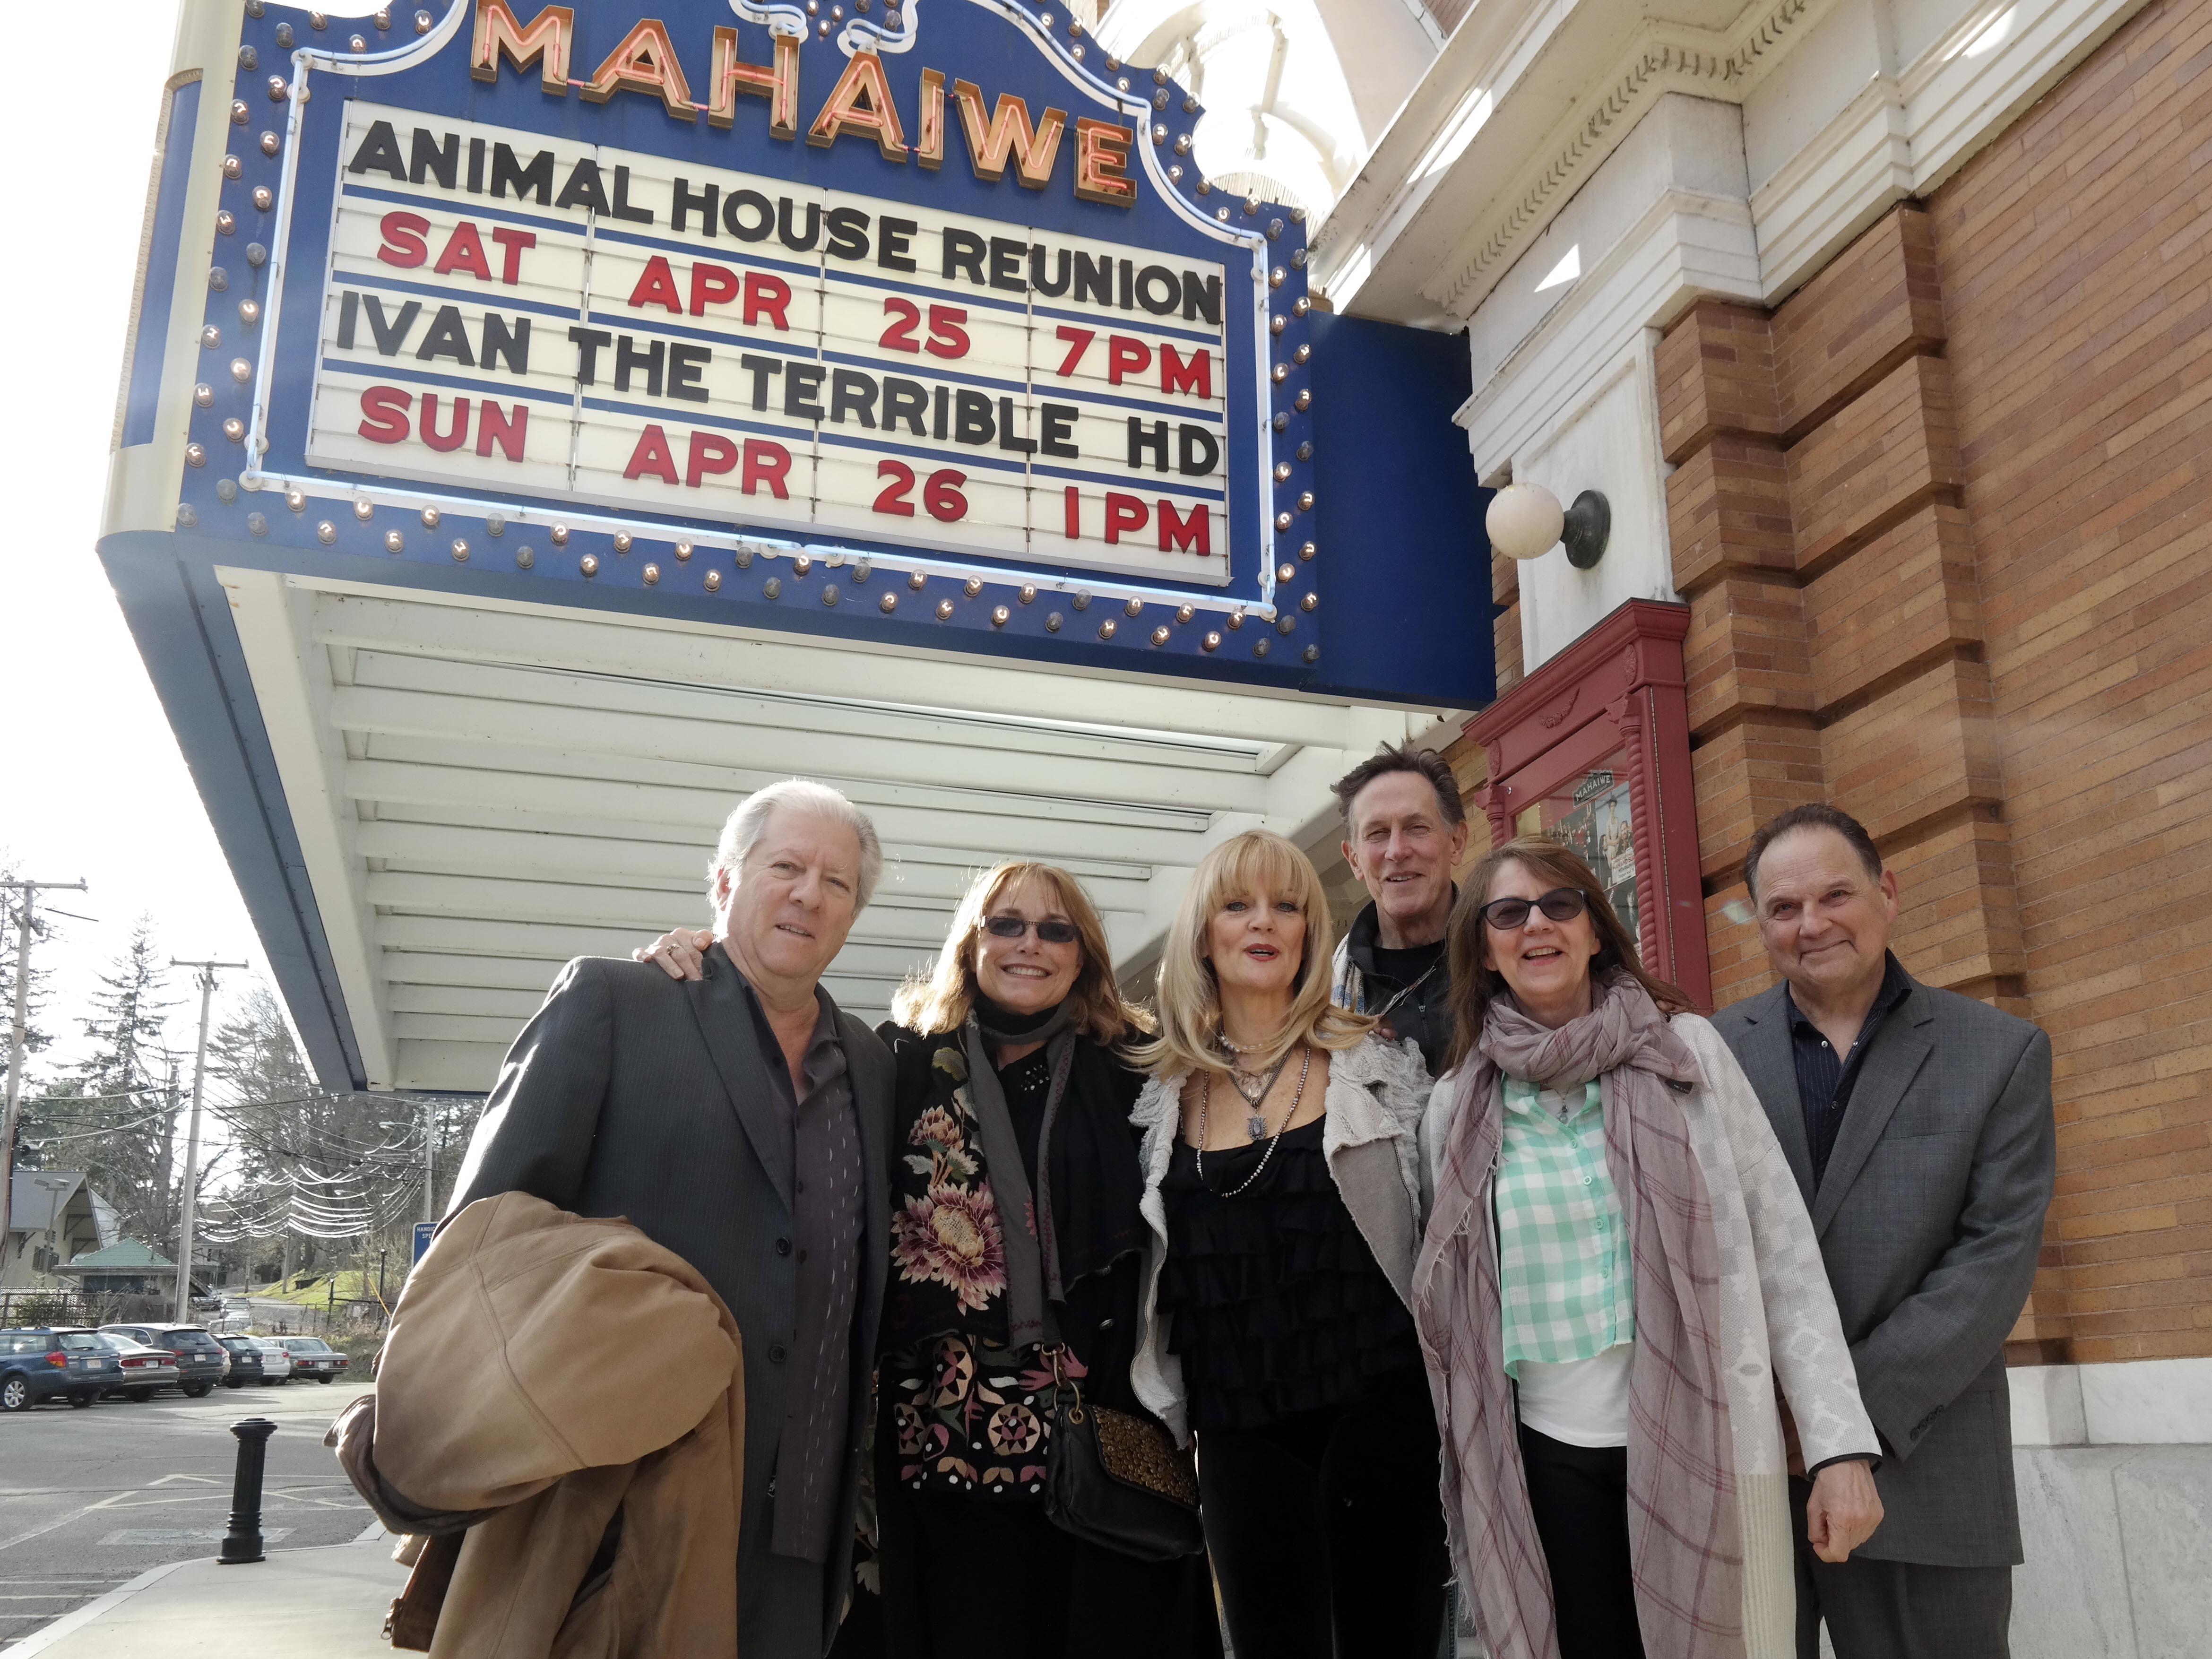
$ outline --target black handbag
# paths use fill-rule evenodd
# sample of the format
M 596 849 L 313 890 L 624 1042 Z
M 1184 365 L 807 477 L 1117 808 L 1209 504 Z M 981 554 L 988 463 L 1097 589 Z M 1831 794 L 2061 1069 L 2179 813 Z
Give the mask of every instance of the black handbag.
M 1194 1467 L 1188 1453 L 1177 1448 L 1165 1429 L 1143 1417 L 1086 1402 L 1077 1382 L 1063 1371 L 1064 1347 L 1055 1342 L 1045 1351 L 1054 1375 L 1053 1424 L 1048 1450 L 1044 1500 L 1047 1516 L 1062 1529 L 1091 1543 L 1139 1559 L 1159 1562 L 1195 1555 L 1205 1550 Z

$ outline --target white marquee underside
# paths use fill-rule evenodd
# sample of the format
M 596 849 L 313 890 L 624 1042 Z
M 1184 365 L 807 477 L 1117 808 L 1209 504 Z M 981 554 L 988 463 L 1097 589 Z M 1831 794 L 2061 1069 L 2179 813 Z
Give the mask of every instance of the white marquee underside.
M 562 962 L 579 954 L 622 954 L 672 926 L 705 921 L 704 874 L 721 821 L 746 792 L 794 774 L 834 783 L 872 815 L 887 848 L 886 878 L 826 981 L 838 1002 L 867 1020 L 882 1018 L 897 981 L 933 956 L 970 872 L 1005 855 L 1045 859 L 1074 870 L 1105 915 L 1125 982 L 1139 988 L 1192 866 L 1211 845 L 1255 824 L 1279 830 L 1327 858 L 1337 840 L 1329 781 L 1379 742 L 1430 732 L 1438 715 L 964 658 L 927 656 L 646 619 L 225 568 L 222 571 L 369 1087 L 481 1091 Z

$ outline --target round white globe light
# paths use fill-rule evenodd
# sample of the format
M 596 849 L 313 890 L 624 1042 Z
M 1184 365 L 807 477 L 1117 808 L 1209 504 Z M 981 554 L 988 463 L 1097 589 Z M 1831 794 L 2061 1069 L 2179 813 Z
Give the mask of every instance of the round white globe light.
M 1534 483 L 1513 483 L 1497 491 L 1486 512 L 1486 525 L 1492 547 L 1497 551 L 1519 562 L 1537 559 L 1559 542 L 1565 524 L 1565 513 L 1559 500 L 1546 488 Z

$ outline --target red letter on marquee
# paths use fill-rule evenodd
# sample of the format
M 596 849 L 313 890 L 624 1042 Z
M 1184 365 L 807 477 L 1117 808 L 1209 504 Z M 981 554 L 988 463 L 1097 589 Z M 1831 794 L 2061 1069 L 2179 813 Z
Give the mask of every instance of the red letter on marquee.
M 524 251 L 535 246 L 537 240 L 533 233 L 502 227 L 493 229 L 492 240 L 502 248 L 504 256 L 501 280 L 504 285 L 517 285 L 519 282 L 520 255 Z
M 1172 502 L 1163 498 L 1158 501 L 1158 550 L 1164 553 L 1174 547 L 1201 556 L 1210 556 L 1210 517 L 1208 507 L 1203 502 L 1193 507 L 1188 517 L 1179 516 Z
M 470 399 L 466 398 L 453 398 L 453 417 L 449 429 L 444 435 L 438 433 L 435 428 L 439 398 L 435 393 L 426 393 L 422 396 L 419 434 L 424 443 L 435 451 L 446 453 L 457 449 L 465 441 L 469 431 Z
M 766 483 L 775 500 L 789 499 L 786 479 L 791 463 L 790 453 L 781 445 L 764 440 L 747 439 L 744 446 L 744 468 L 741 479 L 743 494 L 753 495 L 760 484 Z
M 520 462 L 524 459 L 529 409 L 526 404 L 516 403 L 511 417 L 487 398 L 479 404 L 477 453 L 479 457 L 489 457 L 495 443 L 510 461 Z
M 412 404 L 412 394 L 395 387 L 379 386 L 364 389 L 360 397 L 363 416 L 358 428 L 360 435 L 377 443 L 395 444 L 406 440 L 411 428 L 406 412 Z
M 1211 400 L 1210 350 L 1200 347 L 1188 362 L 1181 359 L 1173 346 L 1164 343 L 1160 349 L 1161 383 L 1163 393 L 1188 392 L 1203 400 Z
M 769 317 L 777 331 L 789 331 L 786 312 L 793 296 L 789 284 L 778 276 L 759 272 L 747 272 L 745 278 L 745 295 L 743 321 L 745 326 L 755 326 L 763 314 Z
M 1095 335 L 1094 331 L 1063 325 L 1055 329 L 1055 337 L 1071 347 L 1056 373 L 1061 379 L 1072 376 Z
M 1066 535 L 1068 539 L 1079 539 L 1081 533 L 1079 489 L 1070 484 L 1064 489 L 1064 510 Z
M 705 476 L 726 474 L 732 471 L 738 462 L 738 449 L 732 441 L 718 434 L 695 430 L 690 441 L 684 483 L 688 487 L 697 488 Z
M 385 243 L 377 252 L 382 261 L 404 269 L 422 266 L 428 255 L 424 234 L 430 228 L 429 221 L 419 215 L 404 211 L 393 211 L 384 216 L 379 227 Z
M 678 483 L 678 477 L 665 432 L 659 424 L 649 424 L 644 428 L 624 473 L 625 479 L 633 481 L 649 474 L 672 486 Z
M 489 262 L 473 222 L 463 221 L 456 225 L 434 269 L 436 275 L 447 275 L 457 270 L 465 270 L 482 282 L 490 282 L 491 276 Z
M 1108 493 L 1105 497 L 1105 540 L 1109 545 L 1117 544 L 1123 531 L 1140 531 L 1146 523 L 1149 514 L 1145 502 L 1136 496 L 1120 493 Z
M 1121 384 L 1125 374 L 1139 375 L 1151 365 L 1152 349 L 1143 342 L 1116 335 L 1109 337 L 1108 350 L 1108 375 L 1110 385 L 1118 386 Z
M 708 262 L 694 262 L 690 275 L 690 315 L 702 316 L 707 305 L 726 303 L 737 299 L 740 292 L 740 284 L 737 274 L 726 267 Z
M 672 314 L 682 315 L 683 307 L 667 258 L 657 253 L 648 260 L 627 303 L 635 309 L 649 303 L 659 303 Z

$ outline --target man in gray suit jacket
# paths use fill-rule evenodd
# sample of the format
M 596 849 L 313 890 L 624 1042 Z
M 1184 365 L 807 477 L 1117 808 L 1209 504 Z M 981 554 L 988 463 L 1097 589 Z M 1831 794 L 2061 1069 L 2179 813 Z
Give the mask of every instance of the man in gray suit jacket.
M 1754 1085 L 1800 1184 L 1820 1243 L 1865 1403 L 1883 1440 L 1885 1460 L 1875 1475 L 1886 1518 L 1847 1563 L 1820 1562 L 1799 1535 L 1799 1654 L 1814 1659 L 1823 1617 L 1840 1659 L 1997 1659 L 2007 1655 L 2012 1566 L 2021 1560 L 2003 1346 L 2031 1288 L 2056 1167 L 2049 1039 L 2039 1028 L 1971 999 L 1916 982 L 1887 949 L 1898 915 L 1897 884 L 1862 825 L 1834 808 L 1815 804 L 1780 815 L 1753 836 L 1745 870 L 1765 944 L 1785 984 L 1719 1012 L 1714 1022 Z
M 745 1477 L 737 1572 L 739 1650 L 750 1659 L 819 1659 L 833 1638 L 846 1598 L 872 1357 L 888 1255 L 886 1152 L 893 1075 L 889 1052 L 817 986 L 879 875 L 881 848 L 869 821 L 833 789 L 793 780 L 756 792 L 726 823 L 710 877 L 718 939 L 699 981 L 676 981 L 653 965 L 589 957 L 570 962 L 505 1060 L 459 1177 L 453 1207 L 500 1192 L 521 1189 L 586 1217 L 623 1217 L 697 1268 L 731 1310 L 744 1340 Z

